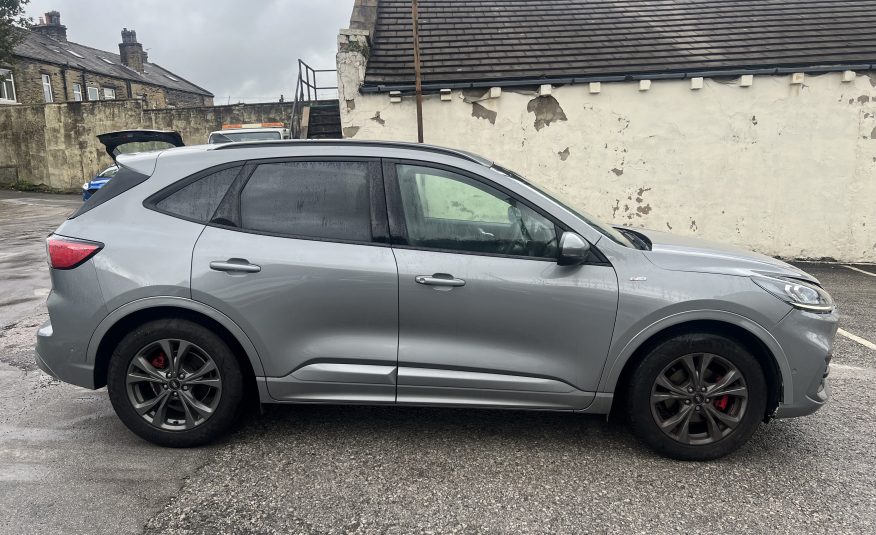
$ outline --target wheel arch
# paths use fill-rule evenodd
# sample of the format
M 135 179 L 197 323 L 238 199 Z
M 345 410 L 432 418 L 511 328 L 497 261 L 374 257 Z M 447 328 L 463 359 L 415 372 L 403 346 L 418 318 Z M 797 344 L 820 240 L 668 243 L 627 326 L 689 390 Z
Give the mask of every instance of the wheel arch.
M 256 389 L 256 377 L 264 375 L 262 364 L 254 346 L 248 337 L 238 325 L 219 311 L 201 303 L 189 299 L 173 297 L 154 297 L 137 300 L 122 306 L 110 313 L 98 326 L 90 340 L 86 356 L 87 362 L 93 365 L 94 373 L 94 388 L 100 388 L 106 385 L 108 364 L 114 349 L 123 336 L 136 326 L 155 319 L 171 317 L 177 317 L 198 323 L 210 329 L 220 336 L 229 346 L 237 359 L 244 374 L 248 388 Z
M 672 337 L 692 332 L 717 334 L 736 340 L 755 356 L 761 364 L 769 390 L 766 419 L 775 411 L 781 401 L 793 399 L 793 385 L 790 380 L 791 370 L 786 355 L 778 343 L 766 329 L 746 318 L 732 313 L 719 312 L 707 314 L 679 314 L 652 325 L 638 333 L 622 350 L 604 376 L 600 385 L 600 391 L 614 392 L 612 407 L 622 407 L 627 385 L 632 372 L 657 344 Z

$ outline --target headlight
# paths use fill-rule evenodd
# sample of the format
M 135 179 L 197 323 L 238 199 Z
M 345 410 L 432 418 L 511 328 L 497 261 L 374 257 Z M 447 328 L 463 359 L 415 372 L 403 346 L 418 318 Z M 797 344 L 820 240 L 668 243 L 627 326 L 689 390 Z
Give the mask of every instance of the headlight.
M 83 184 L 82 189 L 84 190 L 88 190 L 89 186 L 89 183 L 87 182 Z
M 834 304 L 830 295 L 823 289 L 815 285 L 792 279 L 765 277 L 752 277 L 753 281 L 763 289 L 780 299 L 797 308 L 814 312 L 828 313 L 833 310 Z

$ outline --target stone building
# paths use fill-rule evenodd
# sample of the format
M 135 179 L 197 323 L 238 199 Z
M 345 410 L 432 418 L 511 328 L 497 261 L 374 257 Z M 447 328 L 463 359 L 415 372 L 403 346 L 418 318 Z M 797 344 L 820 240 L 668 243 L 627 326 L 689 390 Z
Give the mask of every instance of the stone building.
M 761 2 L 664 0 L 657 2 L 566 0 L 482 0 L 419 0 L 424 142 L 477 152 L 570 199 L 605 221 L 705 237 L 788 258 L 829 258 L 845 261 L 876 261 L 876 106 L 876 38 L 872 32 L 876 2 L 853 0 L 839 4 L 766 0 Z M 350 28 L 340 31 L 337 60 L 341 117 L 345 138 L 417 141 L 417 130 L 410 0 L 355 0 Z
M 123 29 L 118 53 L 99 50 L 67 40 L 67 28 L 61 23 L 60 12 L 52 11 L 45 14 L 15 49 L 14 64 L 0 66 L 0 73 L 5 79 L 0 85 L 0 104 L 27 104 L 124 99 L 141 99 L 150 108 L 209 106 L 213 104 L 213 94 L 150 61 L 134 30 Z

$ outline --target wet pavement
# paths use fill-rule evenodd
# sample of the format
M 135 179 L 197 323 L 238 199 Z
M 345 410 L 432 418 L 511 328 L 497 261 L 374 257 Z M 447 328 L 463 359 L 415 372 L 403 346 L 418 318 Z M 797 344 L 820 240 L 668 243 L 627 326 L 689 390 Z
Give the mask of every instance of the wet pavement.
M 45 301 L 50 285 L 46 263 L 45 239 L 67 216 L 75 211 L 82 203 L 81 197 L 76 195 L 57 195 L 0 190 L 0 274 L 0 328 L 18 319 L 35 306 Z
M 69 197 L 0 192 L 0 243 L 6 276 L 0 282 L 0 371 L 0 533 L 480 533 L 681 532 L 876 533 L 876 351 L 840 335 L 831 376 L 833 399 L 824 409 L 809 417 L 771 422 L 758 430 L 751 442 L 734 455 L 710 463 L 682 463 L 661 458 L 640 446 L 623 425 L 597 417 L 558 413 L 381 407 L 269 406 L 264 416 L 250 415 L 228 439 L 205 449 L 173 450 L 154 447 L 133 436 L 115 417 L 104 390 L 90 391 L 58 383 L 33 367 L 34 330 L 46 317 L 43 303 L 48 285 L 43 239 L 79 202 Z M 840 265 L 800 264 L 822 282 L 837 300 L 845 332 L 876 342 L 876 277 Z M 851 266 L 875 274 L 875 266 Z

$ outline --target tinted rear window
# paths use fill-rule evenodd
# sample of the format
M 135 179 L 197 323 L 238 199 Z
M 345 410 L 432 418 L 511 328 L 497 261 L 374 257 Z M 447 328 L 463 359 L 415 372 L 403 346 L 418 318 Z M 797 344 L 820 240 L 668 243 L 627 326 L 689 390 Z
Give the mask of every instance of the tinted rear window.
M 241 193 L 240 202 L 241 221 L 243 228 L 264 232 L 294 236 L 357 241 L 371 241 L 369 189 L 369 164 L 364 162 L 291 162 L 260 165 L 254 172 Z
M 110 200 L 147 180 L 149 176 L 145 175 L 124 167 L 120 167 L 117 173 L 102 187 L 93 194 L 69 219 L 75 218 Z
M 155 207 L 159 210 L 178 216 L 199 221 L 208 222 L 217 208 L 232 183 L 240 171 L 241 166 L 235 166 L 212 173 L 189 184 L 178 190 L 156 203 Z

